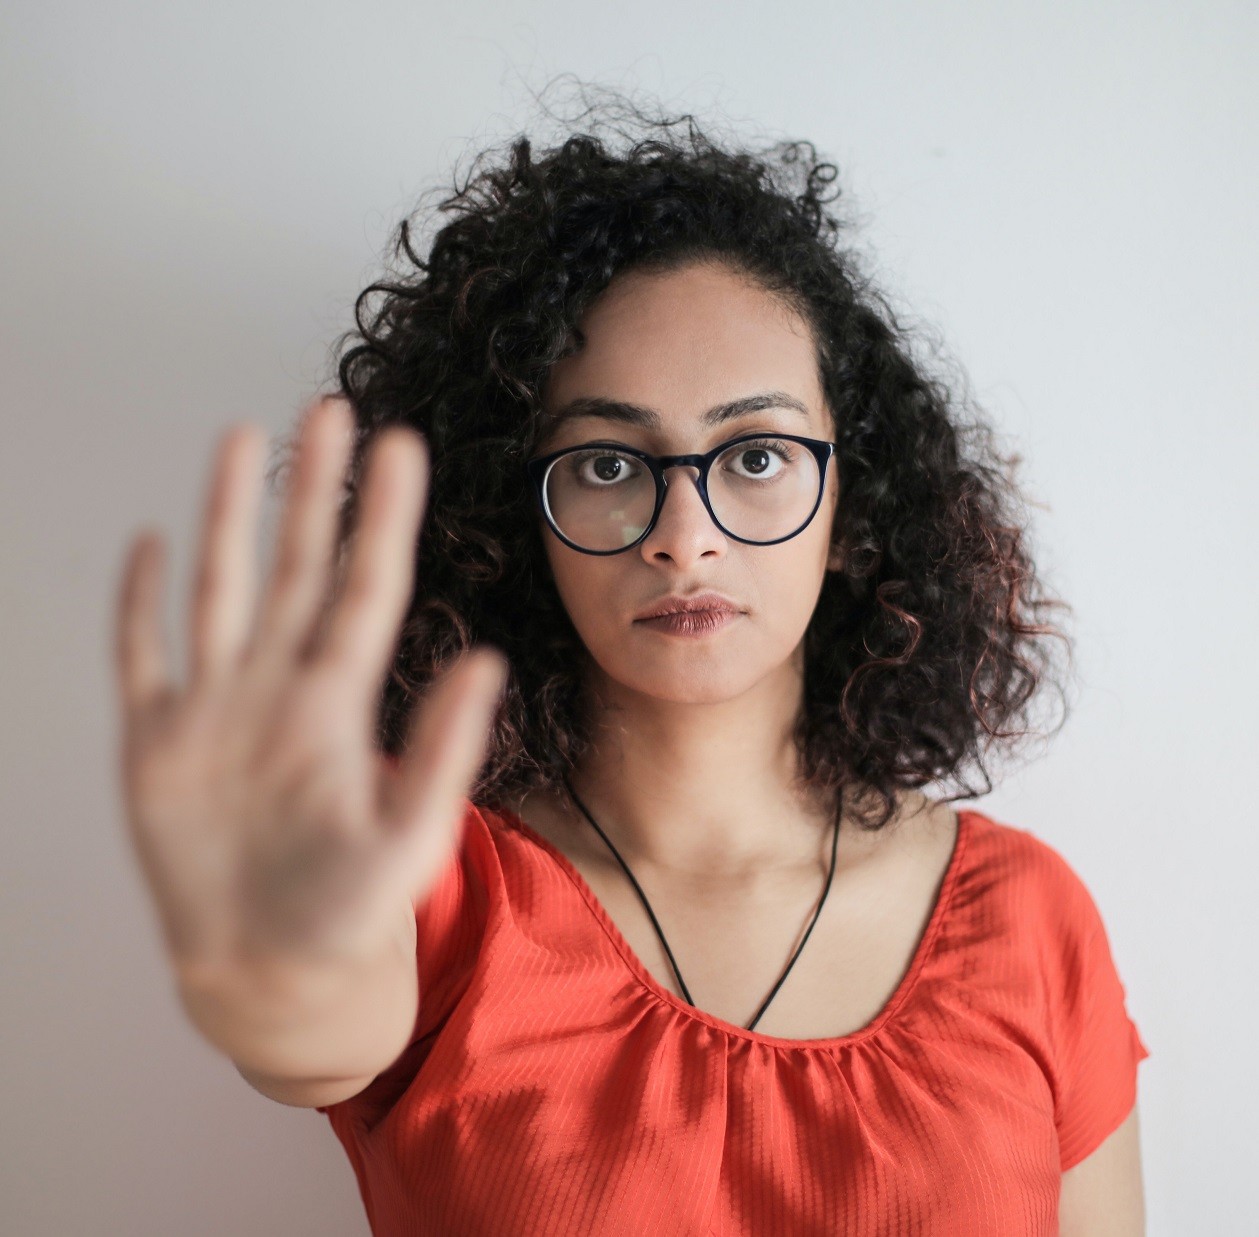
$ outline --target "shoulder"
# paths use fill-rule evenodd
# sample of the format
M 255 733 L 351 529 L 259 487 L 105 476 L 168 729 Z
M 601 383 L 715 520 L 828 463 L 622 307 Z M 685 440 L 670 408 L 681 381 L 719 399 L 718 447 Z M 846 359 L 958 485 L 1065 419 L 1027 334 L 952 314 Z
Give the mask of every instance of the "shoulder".
M 967 832 L 971 835 L 968 844 L 977 860 L 1030 887 L 1034 885 L 1064 896 L 1078 895 L 1083 885 L 1080 876 L 1057 847 L 1030 829 L 1008 822 L 975 808 L 961 808 L 959 814 L 966 819 Z
M 1099 907 L 1087 883 L 1057 847 L 1032 832 L 973 809 L 962 811 L 966 854 L 955 895 L 953 930 L 961 941 L 978 948 L 967 951 L 971 978 L 982 968 L 989 997 L 997 993 L 1004 1002 L 1031 1000 L 1031 1007 L 1041 1012 L 1057 1085 L 1068 1086 L 1066 1078 L 1087 1073 L 1089 1055 L 1129 1071 L 1133 1055 L 1146 1053 L 1125 1010 L 1125 993 Z M 1106 1089 L 1099 1083 L 1090 1086 L 1100 1095 Z
M 1084 879 L 1058 848 L 1029 829 L 999 819 L 976 809 L 960 810 L 966 847 L 965 877 L 973 889 L 983 889 L 1007 909 L 1011 917 L 1041 929 L 1050 941 L 1089 940 L 1101 927 L 1101 918 L 1095 899 Z
M 527 818 L 514 807 L 505 803 L 466 800 L 461 852 L 499 886 L 514 874 L 523 874 L 528 878 L 539 870 L 549 870 L 549 862 L 544 847 L 561 849 L 546 826 L 532 813 Z

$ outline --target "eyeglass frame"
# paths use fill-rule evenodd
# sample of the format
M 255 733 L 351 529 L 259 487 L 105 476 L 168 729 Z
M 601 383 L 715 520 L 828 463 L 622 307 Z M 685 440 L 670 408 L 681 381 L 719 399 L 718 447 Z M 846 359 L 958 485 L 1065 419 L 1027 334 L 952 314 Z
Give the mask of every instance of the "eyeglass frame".
M 535 500 L 549 528 L 564 544 L 579 552 L 597 556 L 606 556 L 625 552 L 641 544 L 654 530 L 665 500 L 668 482 L 664 475 L 667 468 L 692 465 L 698 469 L 695 484 L 709 517 L 720 532 L 740 543 L 761 546 L 780 544 L 799 535 L 811 524 L 820 506 L 826 483 L 827 466 L 837 446 L 836 442 L 777 432 L 751 432 L 723 442 L 706 452 L 659 456 L 622 444 L 599 440 L 567 447 L 526 461 L 525 468 L 532 483 Z M 805 447 L 812 453 L 818 465 L 819 481 L 817 496 L 809 514 L 798 528 L 786 535 L 769 541 L 757 541 L 740 537 L 723 526 L 713 510 L 707 487 L 708 473 L 714 461 L 731 447 L 746 441 L 762 440 L 768 438 L 783 439 Z M 592 550 L 575 543 L 560 530 L 550 513 L 544 492 L 546 478 L 552 464 L 564 455 L 601 446 L 640 460 L 652 475 L 656 486 L 656 499 L 652 514 L 643 531 L 633 542 L 613 550 Z

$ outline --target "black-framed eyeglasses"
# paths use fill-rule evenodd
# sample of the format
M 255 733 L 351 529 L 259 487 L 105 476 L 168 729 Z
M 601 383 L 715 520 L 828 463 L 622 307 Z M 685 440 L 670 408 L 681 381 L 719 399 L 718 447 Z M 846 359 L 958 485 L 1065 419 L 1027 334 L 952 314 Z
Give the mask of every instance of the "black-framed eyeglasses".
M 623 552 L 641 543 L 654 528 L 664 503 L 667 485 L 665 470 L 685 465 L 698 469 L 695 483 L 712 521 L 726 535 L 744 544 L 771 545 L 790 539 L 807 528 L 820 506 L 828 463 L 836 446 L 834 442 L 787 434 L 752 433 L 730 439 L 701 454 L 658 456 L 616 443 L 596 441 L 562 449 L 525 462 L 538 506 L 555 536 L 572 548 L 587 554 L 605 555 Z

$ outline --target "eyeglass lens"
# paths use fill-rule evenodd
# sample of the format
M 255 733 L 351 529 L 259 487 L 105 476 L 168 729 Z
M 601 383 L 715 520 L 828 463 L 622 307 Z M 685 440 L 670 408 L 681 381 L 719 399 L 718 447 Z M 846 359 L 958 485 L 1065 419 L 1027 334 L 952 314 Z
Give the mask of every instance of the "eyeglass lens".
M 708 474 L 708 494 L 716 520 L 730 535 L 754 542 L 771 542 L 791 535 L 805 525 L 819 497 L 820 481 L 817 457 L 803 445 L 787 439 L 768 437 L 734 444 L 714 460 Z M 643 461 L 610 447 L 597 446 L 569 451 L 554 462 L 546 475 L 545 498 L 553 521 L 566 538 L 587 550 L 608 551 L 624 548 L 639 539 L 650 521 L 656 502 L 656 482 Z

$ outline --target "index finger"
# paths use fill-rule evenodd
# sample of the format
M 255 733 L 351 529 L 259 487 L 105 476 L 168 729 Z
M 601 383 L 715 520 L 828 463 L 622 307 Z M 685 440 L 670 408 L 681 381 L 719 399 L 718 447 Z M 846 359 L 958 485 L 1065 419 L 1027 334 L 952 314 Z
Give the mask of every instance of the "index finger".
M 405 426 L 388 426 L 371 444 L 343 588 L 334 602 L 321 656 L 355 665 L 372 674 L 372 689 L 385 670 L 412 595 L 419 526 L 427 496 L 429 452 L 422 436 Z

